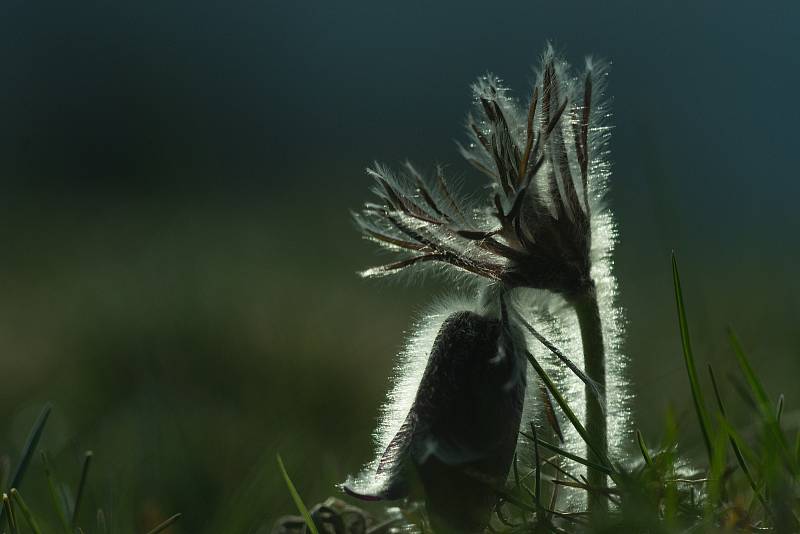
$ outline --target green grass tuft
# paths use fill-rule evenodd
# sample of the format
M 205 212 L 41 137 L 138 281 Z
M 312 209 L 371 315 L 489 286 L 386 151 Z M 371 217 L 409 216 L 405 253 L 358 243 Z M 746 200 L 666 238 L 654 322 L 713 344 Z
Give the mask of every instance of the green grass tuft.
M 664 437 L 656 448 L 649 447 L 640 431 L 634 432 L 639 452 L 613 463 L 606 458 L 599 464 L 540 438 L 532 424 L 530 433 L 522 431 L 532 446 L 533 465 L 526 466 L 520 462 L 519 450 L 514 462 L 512 488 L 498 488 L 499 503 L 491 525 L 491 531 L 512 534 L 534 532 L 578 533 L 647 532 L 665 534 L 691 532 L 772 532 L 778 534 L 800 532 L 800 478 L 797 473 L 800 456 L 800 432 L 795 432 L 793 447 L 781 423 L 785 400 L 782 394 L 776 404 L 771 401 L 736 336 L 730 331 L 731 344 L 743 380 L 731 376 L 731 384 L 744 402 L 744 408 L 754 415 L 746 431 L 739 431 L 732 424 L 723 389 L 710 365 L 708 372 L 716 408 L 706 405 L 691 341 L 685 304 L 676 257 L 672 256 L 672 270 L 682 353 L 697 421 L 707 457 L 707 463 L 693 464 L 680 453 L 681 430 L 670 410 L 666 415 Z M 527 354 L 529 362 L 554 400 L 554 404 L 575 428 L 590 452 L 594 452 L 591 438 L 552 379 L 532 355 Z M 586 493 L 589 501 L 603 499 L 609 503 L 609 511 L 587 513 L 574 510 L 558 497 L 565 491 Z M 581 472 L 571 472 L 576 464 L 611 477 L 613 484 L 608 488 L 593 486 Z M 278 456 L 278 464 L 293 498 L 310 529 L 311 519 Z M 535 492 L 524 483 L 530 476 L 535 478 Z
M 713 459 L 712 442 L 712 431 L 709 416 L 704 401 L 702 389 L 700 386 L 690 339 L 688 324 L 680 280 L 676 256 L 673 251 L 672 258 L 672 270 L 675 296 L 684 360 L 690 384 L 692 396 L 704 443 L 707 450 L 709 461 Z
M 276 458 L 279 469 L 283 477 L 291 496 L 297 508 L 304 520 L 311 534 L 319 534 L 316 526 L 308 510 L 293 483 L 285 467 L 280 454 L 276 454 Z

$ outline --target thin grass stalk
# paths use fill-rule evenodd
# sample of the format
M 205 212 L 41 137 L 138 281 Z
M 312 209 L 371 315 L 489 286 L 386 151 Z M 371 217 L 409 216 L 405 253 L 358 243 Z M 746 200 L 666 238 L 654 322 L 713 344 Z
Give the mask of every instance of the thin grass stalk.
M 570 422 L 587 445 L 590 452 L 601 458 L 599 463 L 606 466 L 610 466 L 607 456 L 601 456 L 597 447 L 594 441 L 558 389 L 550 377 L 531 353 L 527 350 L 525 354 L 530 363 L 565 415 Z
M 12 488 L 10 494 L 11 498 L 16 505 L 20 509 L 20 514 L 34 534 L 42 534 L 41 529 L 32 514 L 29 508 L 16 488 Z
M 538 438 L 535 426 L 532 421 L 530 425 L 533 438 L 535 469 L 535 499 L 537 506 L 541 506 L 541 465 Z
M 277 453 L 276 457 L 277 463 L 280 471 L 294 502 L 305 522 L 308 530 L 312 534 L 319 534 L 318 530 L 315 523 L 295 486 L 290 477 L 286 469 L 281 456 Z
M 3 493 L 2 498 L 3 503 L 3 507 L 7 521 L 11 534 L 18 534 L 18 530 L 15 516 L 13 506 L 9 497 L 6 493 Z
M 3 488 L 4 491 L 8 489 L 19 487 L 26 472 L 32 457 L 37 447 L 52 409 L 53 408 L 48 402 L 42 409 L 32 427 L 29 435 L 23 447 L 22 453 L 19 464 L 17 466 L 12 477 L 8 488 Z M 0 522 L 6 512 L 5 508 L 0 508 Z
M 147 534 L 157 534 L 165 530 L 180 519 L 183 515 L 181 513 L 177 513 L 172 516 L 148 532 Z
M 93 451 L 86 451 L 83 463 L 80 477 L 77 489 L 76 496 L 72 513 L 71 524 L 74 529 L 77 525 L 78 515 L 88 476 L 89 469 L 93 455 Z
M 797 461 L 791 453 L 787 442 L 765 389 L 756 375 L 742 346 L 733 330 L 729 327 L 728 335 L 742 372 L 755 398 L 758 408 L 761 413 L 765 428 L 772 439 L 776 443 L 789 471 L 796 477 L 798 473 Z
M 729 430 L 731 426 L 728 421 L 726 412 L 722 398 L 712 366 L 709 364 L 708 369 L 713 389 L 721 417 L 721 422 L 722 430 L 728 434 L 729 439 L 733 452 L 742 471 L 745 475 L 752 490 L 767 515 L 772 515 L 772 511 L 757 484 L 753 476 L 742 451 L 735 437 Z
M 713 461 L 712 436 L 710 420 L 699 381 L 689 333 L 688 324 L 680 280 L 676 256 L 673 252 L 672 262 L 673 281 L 684 359 L 690 383 L 692 396 L 709 462 Z
M 637 443 L 643 458 L 647 466 L 652 467 L 653 465 L 653 461 L 643 437 L 641 431 L 637 428 L 636 435 Z
M 45 477 L 47 481 L 49 493 L 59 520 L 59 522 L 63 530 L 67 534 L 71 534 L 71 531 L 62 499 L 60 499 L 58 490 L 56 486 L 48 456 L 46 451 L 41 451 L 41 457 L 45 472 Z
M 608 475 L 614 473 L 610 468 L 598 463 L 587 460 L 581 457 L 542 439 L 526 433 L 524 432 L 520 432 L 522 435 L 536 444 L 541 446 L 557 454 L 590 468 L 594 470 L 598 470 Z

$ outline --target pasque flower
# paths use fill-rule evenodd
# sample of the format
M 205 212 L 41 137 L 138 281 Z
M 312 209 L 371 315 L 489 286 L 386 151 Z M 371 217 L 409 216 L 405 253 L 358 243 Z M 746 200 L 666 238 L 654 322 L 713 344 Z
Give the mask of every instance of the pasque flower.
M 476 203 L 466 201 L 438 167 L 433 177 L 425 177 L 408 162 L 398 174 L 378 164 L 367 171 L 375 180 L 375 199 L 354 216 L 364 236 L 401 256 L 395 261 L 363 271 L 362 276 L 375 277 L 413 270 L 433 268 L 469 276 L 480 288 L 478 299 L 451 305 L 422 323 L 404 355 L 404 361 L 377 434 L 378 456 L 360 478 L 352 479 L 344 487 L 359 497 L 397 498 L 408 493 L 405 473 L 411 465 L 421 481 L 429 510 L 443 530 L 468 531 L 481 529 L 488 517 L 490 486 L 507 477 L 520 422 L 525 376 L 516 370 L 528 350 L 520 323 L 507 313 L 504 297 L 519 289 L 539 290 L 562 297 L 578 318 L 586 374 L 585 426 L 594 441 L 595 461 L 603 460 L 607 452 L 605 342 L 593 268 L 607 258 L 615 238 L 614 224 L 602 203 L 608 172 L 606 146 L 609 130 L 603 123 L 607 113 L 602 102 L 605 71 L 588 59 L 585 71 L 578 77 L 548 47 L 527 107 L 520 106 L 494 75 L 483 76 L 473 85 L 474 111 L 467 116 L 468 143 L 459 149 L 468 162 L 491 180 L 486 195 Z M 461 501 L 472 499 L 480 512 L 470 520 L 451 510 L 445 487 L 467 489 L 464 472 L 468 479 L 483 479 L 485 484 Z M 605 486 L 603 474 L 589 471 L 589 484 Z M 590 502 L 590 507 L 601 508 L 605 503 Z

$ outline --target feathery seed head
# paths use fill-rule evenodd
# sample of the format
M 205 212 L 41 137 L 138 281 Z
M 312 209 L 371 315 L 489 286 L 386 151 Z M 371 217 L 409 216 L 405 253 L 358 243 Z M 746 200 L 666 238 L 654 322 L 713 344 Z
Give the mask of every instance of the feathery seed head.
M 468 144 L 459 148 L 467 161 L 490 179 L 489 195 L 479 207 L 470 206 L 455 194 L 439 168 L 433 179 L 426 179 L 409 162 L 399 175 L 378 164 L 367 172 L 375 178 L 377 203 L 367 203 L 355 218 L 365 237 L 405 256 L 401 260 L 362 272 L 365 277 L 385 275 L 426 264 L 442 265 L 511 287 L 526 287 L 549 290 L 572 299 L 593 290 L 591 271 L 592 225 L 607 225 L 599 214 L 607 173 L 604 150 L 608 129 L 601 124 L 605 112 L 601 101 L 604 72 L 588 60 L 585 72 L 579 78 L 570 74 L 569 66 L 548 48 L 527 108 L 524 112 L 495 75 L 484 75 L 473 85 L 474 111 L 467 117 Z

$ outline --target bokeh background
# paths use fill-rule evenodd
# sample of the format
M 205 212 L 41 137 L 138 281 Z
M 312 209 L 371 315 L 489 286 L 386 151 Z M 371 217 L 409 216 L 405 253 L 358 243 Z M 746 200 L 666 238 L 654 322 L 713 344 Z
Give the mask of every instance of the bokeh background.
M 637 425 L 657 440 L 667 406 L 673 405 L 686 432 L 686 451 L 696 448 L 674 312 L 669 262 L 670 250 L 678 250 L 698 357 L 725 372 L 733 367 L 723 328 L 734 324 L 772 393 L 785 392 L 788 411 L 799 404 L 795 379 L 800 372 L 798 249 L 800 177 L 797 172 L 800 69 L 796 3 L 702 2 L 276 2 L 35 2 L 7 0 L 0 7 L 0 449 L 15 460 L 35 415 L 46 400 L 56 406 L 42 444 L 52 453 L 60 480 L 75 485 L 83 449 L 94 449 L 90 502 L 113 512 L 115 524 L 141 531 L 178 510 L 186 515 L 174 532 L 253 532 L 294 508 L 276 469 L 274 455 L 279 450 L 307 502 L 318 502 L 369 457 L 369 437 L 395 355 L 416 313 L 449 288 L 435 279 L 416 286 L 360 280 L 354 272 L 379 260 L 373 247 L 359 239 L 348 216 L 368 195 L 364 167 L 376 159 L 397 165 L 408 157 L 424 170 L 444 162 L 455 175 L 473 176 L 454 150 L 470 99 L 468 84 L 487 69 L 499 74 L 519 96 L 526 95 L 539 54 L 548 39 L 576 64 L 588 53 L 612 60 L 609 90 L 614 112 L 612 202 L 622 233 L 615 262 L 625 309 Z M 38 492 L 43 469 L 35 462 L 23 489 Z

